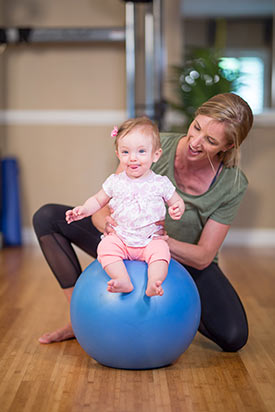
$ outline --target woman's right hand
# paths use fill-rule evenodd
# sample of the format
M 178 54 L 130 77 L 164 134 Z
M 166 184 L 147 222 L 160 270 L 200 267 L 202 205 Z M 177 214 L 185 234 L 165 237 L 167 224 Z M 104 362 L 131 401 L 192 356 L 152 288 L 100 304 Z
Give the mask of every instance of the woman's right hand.
M 169 238 L 165 229 L 165 222 L 166 221 L 162 220 L 154 223 L 157 225 L 162 227 L 154 234 L 154 238 L 165 240 L 168 240 Z

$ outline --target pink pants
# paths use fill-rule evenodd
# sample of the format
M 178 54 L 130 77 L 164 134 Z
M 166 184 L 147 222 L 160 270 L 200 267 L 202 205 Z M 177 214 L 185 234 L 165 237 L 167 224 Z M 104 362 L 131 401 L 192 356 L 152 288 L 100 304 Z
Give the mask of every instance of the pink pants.
M 102 264 L 103 268 L 110 264 L 124 259 L 131 260 L 138 260 L 147 262 L 148 265 L 155 261 L 161 260 L 165 260 L 169 265 L 170 259 L 170 251 L 167 242 L 161 239 L 155 239 L 151 240 L 149 244 L 144 247 L 130 247 L 125 244 L 116 234 L 110 234 L 104 237 L 99 244 L 97 249 L 98 257 L 98 261 Z

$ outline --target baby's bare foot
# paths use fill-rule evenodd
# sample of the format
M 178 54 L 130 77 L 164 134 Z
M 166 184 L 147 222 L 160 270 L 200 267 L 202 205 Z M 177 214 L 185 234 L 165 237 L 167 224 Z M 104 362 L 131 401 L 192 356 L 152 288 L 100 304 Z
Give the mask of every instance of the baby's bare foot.
M 132 291 L 133 290 L 133 286 L 130 280 L 128 279 L 111 279 L 108 283 L 108 285 L 107 290 L 112 293 L 128 293 Z
M 161 287 L 162 283 L 161 281 L 154 281 L 152 282 L 148 281 L 146 292 L 145 292 L 147 296 L 151 297 L 154 296 L 162 296 L 164 293 L 162 286 Z
M 71 324 L 69 324 L 64 327 L 53 332 L 44 334 L 38 339 L 40 343 L 45 344 L 49 344 L 55 342 L 59 342 L 74 338 L 75 337 Z

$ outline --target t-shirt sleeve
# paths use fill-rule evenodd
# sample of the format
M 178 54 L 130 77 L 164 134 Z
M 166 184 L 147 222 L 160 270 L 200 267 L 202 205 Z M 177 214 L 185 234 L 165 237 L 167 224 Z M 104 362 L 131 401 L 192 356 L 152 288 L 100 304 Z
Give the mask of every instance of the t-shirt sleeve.
M 247 178 L 243 175 L 240 177 L 240 181 L 236 181 L 232 190 L 230 194 L 224 198 L 220 205 L 212 214 L 209 218 L 223 224 L 230 225 L 233 221 L 236 215 L 242 199 L 246 191 L 248 184 Z
M 102 185 L 102 187 L 105 192 L 110 198 L 113 197 L 113 189 L 115 182 L 116 175 L 114 174 L 112 174 L 106 179 Z
M 175 191 L 175 187 L 172 183 L 168 177 L 164 176 L 163 177 L 163 197 L 166 202 L 172 197 Z

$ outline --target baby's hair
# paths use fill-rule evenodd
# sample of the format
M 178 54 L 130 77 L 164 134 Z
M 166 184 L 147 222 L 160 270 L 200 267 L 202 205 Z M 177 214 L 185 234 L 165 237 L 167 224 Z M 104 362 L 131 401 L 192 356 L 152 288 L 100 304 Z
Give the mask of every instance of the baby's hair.
M 116 151 L 118 148 L 118 141 L 125 136 L 134 129 L 137 128 L 141 129 L 142 132 L 147 132 L 152 139 L 153 151 L 159 150 L 161 146 L 160 142 L 160 138 L 158 126 L 146 116 L 141 117 L 129 119 L 122 123 L 119 127 L 116 135 L 115 142 Z

